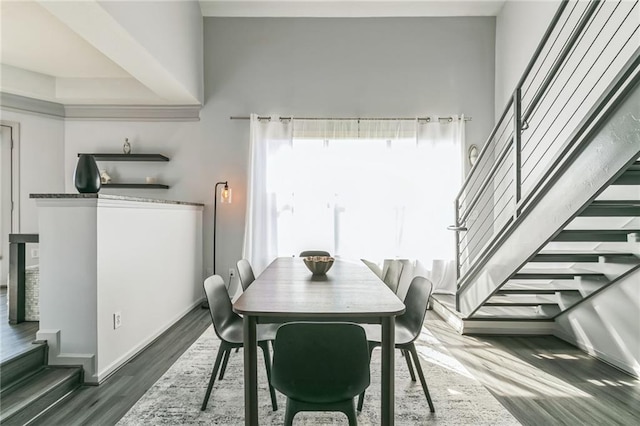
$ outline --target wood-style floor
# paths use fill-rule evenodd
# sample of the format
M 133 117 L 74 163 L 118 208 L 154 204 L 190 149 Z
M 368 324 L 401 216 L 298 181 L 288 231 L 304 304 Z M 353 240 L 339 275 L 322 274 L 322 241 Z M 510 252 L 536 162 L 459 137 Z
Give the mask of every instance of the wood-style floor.
M 30 347 L 36 336 L 39 326 L 39 322 L 24 322 L 17 324 L 11 326 L 8 322 L 7 287 L 0 287 L 0 362 L 6 360 L 19 353 L 23 352 Z
M 538 426 L 543 425 L 640 425 L 640 381 L 586 354 L 577 348 L 553 336 L 508 337 L 504 336 L 461 336 L 452 329 L 430 310 L 425 324 L 434 336 L 524 425 Z
M 485 337 L 459 336 L 432 311 L 428 311 L 426 326 L 462 364 L 524 425 L 637 425 L 640 418 L 640 381 L 585 354 L 576 348 L 554 337 Z M 204 331 L 211 323 L 208 311 L 198 308 L 189 313 L 141 353 L 99 386 L 84 386 L 72 396 L 37 420 L 36 425 L 114 425 Z M 6 325 L 6 315 L 0 319 Z M 3 325 L 3 347 L 5 333 Z

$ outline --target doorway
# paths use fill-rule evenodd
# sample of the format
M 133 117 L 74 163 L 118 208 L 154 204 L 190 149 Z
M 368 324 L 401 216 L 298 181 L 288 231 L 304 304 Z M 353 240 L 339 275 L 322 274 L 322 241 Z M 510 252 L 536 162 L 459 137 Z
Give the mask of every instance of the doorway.
M 0 156 L 0 286 L 4 287 L 7 286 L 9 267 L 9 233 L 19 233 L 19 184 L 18 180 L 19 150 L 19 127 L 18 123 L 1 120 L 0 125 Z

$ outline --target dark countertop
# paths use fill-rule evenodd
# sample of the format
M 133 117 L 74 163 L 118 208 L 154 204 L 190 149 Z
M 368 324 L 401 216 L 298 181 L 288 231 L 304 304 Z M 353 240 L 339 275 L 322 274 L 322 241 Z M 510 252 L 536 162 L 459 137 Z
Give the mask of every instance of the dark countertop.
M 35 199 L 93 199 L 115 200 L 130 201 L 165 204 L 186 205 L 204 207 L 204 204 L 200 203 L 187 202 L 183 201 L 176 201 L 160 199 L 154 199 L 138 197 L 115 195 L 111 195 L 95 193 L 52 193 L 50 194 L 30 194 L 30 198 Z

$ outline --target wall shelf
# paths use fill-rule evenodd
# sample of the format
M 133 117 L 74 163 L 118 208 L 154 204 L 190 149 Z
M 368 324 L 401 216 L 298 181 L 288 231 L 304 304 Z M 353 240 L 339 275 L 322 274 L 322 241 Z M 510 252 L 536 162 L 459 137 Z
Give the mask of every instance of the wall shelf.
M 113 153 L 86 153 L 84 154 L 93 156 L 96 161 L 123 161 L 127 162 L 131 161 L 144 162 L 168 162 L 169 158 L 161 154 L 135 154 Z M 107 188 L 132 189 L 168 189 L 169 185 L 154 183 L 102 183 L 100 187 Z M 78 156 L 83 155 L 83 153 L 79 153 Z
M 113 188 L 146 189 L 168 189 L 169 185 L 153 183 L 155 184 L 139 183 L 103 183 L 100 187 L 107 188 Z
M 145 161 L 164 162 L 169 161 L 169 158 L 161 154 L 136 154 L 102 153 L 87 153 L 87 155 L 92 155 L 96 161 Z M 79 153 L 78 156 L 82 155 L 82 153 Z

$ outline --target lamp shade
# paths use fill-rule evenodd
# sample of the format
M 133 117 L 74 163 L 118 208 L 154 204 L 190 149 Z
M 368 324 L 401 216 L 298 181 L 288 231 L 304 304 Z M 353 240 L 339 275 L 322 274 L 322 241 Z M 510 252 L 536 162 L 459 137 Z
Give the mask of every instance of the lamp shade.
M 220 193 L 220 203 L 225 204 L 231 204 L 232 200 L 232 190 L 226 183 L 225 185 Z

